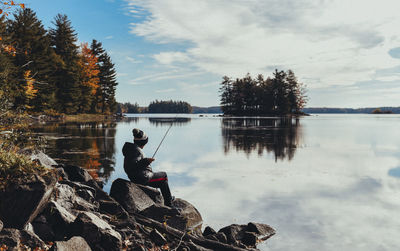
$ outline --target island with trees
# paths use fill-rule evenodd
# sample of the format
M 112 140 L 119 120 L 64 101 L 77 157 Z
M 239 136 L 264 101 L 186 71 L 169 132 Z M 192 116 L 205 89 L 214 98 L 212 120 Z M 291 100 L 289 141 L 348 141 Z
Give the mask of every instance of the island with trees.
M 307 102 L 306 90 L 305 85 L 298 81 L 293 71 L 289 70 L 287 72 L 275 70 L 272 78 L 268 77 L 265 79 L 263 75 L 258 75 L 257 78 L 253 78 L 248 74 L 243 78 L 238 78 L 234 80 L 226 76 L 223 79 L 220 90 L 221 102 L 221 108 L 224 115 L 237 115 L 241 116 L 246 115 L 277 115 L 302 114 L 302 110 Z

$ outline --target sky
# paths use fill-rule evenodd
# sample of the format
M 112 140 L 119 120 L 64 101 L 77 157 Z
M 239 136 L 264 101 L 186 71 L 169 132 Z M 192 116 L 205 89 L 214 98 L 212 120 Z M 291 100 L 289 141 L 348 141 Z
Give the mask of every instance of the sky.
M 79 42 L 91 42 L 93 38 L 101 42 L 116 65 L 118 84 L 116 98 L 118 102 L 132 102 L 146 107 L 153 100 L 184 100 L 195 106 L 213 106 L 219 104 L 219 86 L 223 76 L 235 78 L 245 76 L 245 74 L 271 76 L 274 70 L 293 70 L 300 81 L 307 86 L 309 101 L 307 107 L 353 107 L 400 106 L 400 16 L 398 12 L 400 5 L 399 0 L 279 0 L 102 0 L 25 0 L 26 6 L 33 9 L 46 28 L 51 27 L 57 13 L 67 14 L 78 35 Z

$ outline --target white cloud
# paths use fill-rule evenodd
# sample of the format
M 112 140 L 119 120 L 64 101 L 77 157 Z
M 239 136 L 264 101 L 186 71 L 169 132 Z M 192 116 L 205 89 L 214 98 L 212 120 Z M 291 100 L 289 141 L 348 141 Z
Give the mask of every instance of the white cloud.
M 109 40 L 114 38 L 113 37 L 111 34 L 110 36 L 106 36 L 105 39 Z
M 255 74 L 259 73 L 270 74 L 276 66 L 281 69 L 293 69 L 302 81 L 313 79 L 314 81 L 307 82 L 309 88 L 314 88 L 332 85 L 350 85 L 357 81 L 370 80 L 377 70 L 393 67 L 400 63 L 395 58 L 391 58 L 388 52 L 391 48 L 398 47 L 400 34 L 400 17 L 397 12 L 400 7 L 400 2 L 395 0 L 373 1 L 352 0 L 344 2 L 339 0 L 327 1 L 301 0 L 266 1 L 223 0 L 219 1 L 209 0 L 197 1 L 175 0 L 167 1 L 147 0 L 128 0 L 137 11 L 140 7 L 149 14 L 144 21 L 132 24 L 131 33 L 142 36 L 155 43 L 176 43 L 184 45 L 186 49 L 181 52 L 174 50 L 157 53 L 153 57 L 161 64 L 170 65 L 177 63 L 185 63 L 210 73 L 235 77 L 242 76 L 248 72 Z
M 159 93 L 166 93 L 175 91 L 175 88 L 169 88 L 167 89 L 157 90 L 154 92 Z
M 173 63 L 180 62 L 185 62 L 189 61 L 189 58 L 188 54 L 180 52 L 161 52 L 161 53 L 153 55 L 154 59 L 158 61 L 159 63 L 168 65 Z
M 125 59 L 131 63 L 135 64 L 140 63 L 143 61 L 137 60 L 135 58 L 128 56 L 126 56 Z

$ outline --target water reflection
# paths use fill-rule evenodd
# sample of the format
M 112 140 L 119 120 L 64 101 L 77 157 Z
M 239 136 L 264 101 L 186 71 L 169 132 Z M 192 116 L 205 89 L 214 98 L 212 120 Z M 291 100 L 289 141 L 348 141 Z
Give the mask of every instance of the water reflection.
M 151 124 L 156 126 L 156 127 L 160 126 L 171 125 L 171 123 L 175 126 L 182 126 L 189 123 L 191 120 L 191 118 L 185 118 L 181 117 L 171 118 L 165 117 L 167 118 L 148 118 L 150 123 Z
M 78 165 L 86 168 L 91 175 L 95 178 L 102 180 L 106 182 L 114 170 L 115 160 L 115 145 L 116 123 L 96 123 L 52 123 L 44 126 L 33 128 L 34 132 L 45 136 L 47 142 L 46 153 L 54 157 L 56 161 L 60 163 Z
M 393 168 L 388 171 L 389 176 L 395 177 L 396 178 L 400 178 L 400 167 L 395 167 L 397 168 Z
M 224 150 L 226 154 L 233 150 L 245 152 L 248 157 L 253 152 L 257 152 L 258 156 L 262 156 L 265 150 L 268 153 L 272 152 L 275 157 L 275 161 L 287 159 L 291 160 L 294 156 L 297 147 L 300 143 L 301 139 L 301 126 L 298 118 L 282 117 L 278 118 L 226 118 L 222 119 L 222 131 Z

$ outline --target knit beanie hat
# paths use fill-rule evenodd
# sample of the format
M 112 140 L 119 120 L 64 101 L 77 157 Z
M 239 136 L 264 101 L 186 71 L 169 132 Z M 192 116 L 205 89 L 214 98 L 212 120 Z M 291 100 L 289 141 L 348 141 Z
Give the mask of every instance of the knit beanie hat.
M 136 128 L 135 127 L 132 131 L 134 138 L 135 142 L 136 140 L 140 141 L 143 141 L 148 139 L 148 136 L 141 130 Z

